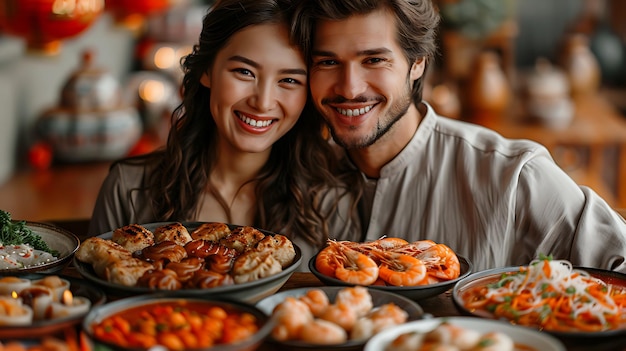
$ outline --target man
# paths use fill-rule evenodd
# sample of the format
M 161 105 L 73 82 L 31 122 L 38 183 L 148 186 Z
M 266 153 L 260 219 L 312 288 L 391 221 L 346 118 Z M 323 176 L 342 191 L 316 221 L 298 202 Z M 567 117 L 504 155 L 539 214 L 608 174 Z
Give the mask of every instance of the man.
M 476 270 L 512 265 L 523 265 L 542 254 L 570 260 L 573 264 L 626 272 L 626 222 L 591 189 L 576 184 L 554 162 L 544 146 L 525 140 L 509 140 L 486 128 L 438 116 L 422 99 L 424 73 L 428 63 L 435 53 L 435 34 L 439 18 L 430 0 L 317 0 L 302 1 L 298 10 L 295 35 L 302 41 L 308 40 L 307 55 L 310 60 L 310 87 L 314 103 L 328 123 L 335 142 L 344 147 L 350 163 L 360 171 L 364 195 L 360 204 L 360 212 L 366 232 L 362 240 L 373 240 L 383 235 L 402 237 L 408 240 L 429 239 L 446 244 L 462 256 L 469 258 Z

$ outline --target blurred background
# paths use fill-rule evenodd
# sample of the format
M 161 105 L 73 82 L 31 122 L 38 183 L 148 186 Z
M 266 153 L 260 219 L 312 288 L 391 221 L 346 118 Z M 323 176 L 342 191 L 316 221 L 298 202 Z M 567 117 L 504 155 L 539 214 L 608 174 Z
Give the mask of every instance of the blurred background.
M 202 18 L 213 1 L 207 0 L 0 0 L 0 208 L 11 212 L 14 218 L 34 220 L 86 218 L 90 216 L 98 189 L 112 160 L 149 151 L 164 143 L 172 109 L 179 104 L 180 58 L 190 51 L 200 31 Z M 440 54 L 430 66 L 425 99 L 442 115 L 488 126 L 508 137 L 533 139 L 547 146 L 556 160 L 578 183 L 591 186 L 614 207 L 626 207 L 626 29 L 626 2 L 618 0 L 435 0 L 443 17 L 439 38 Z

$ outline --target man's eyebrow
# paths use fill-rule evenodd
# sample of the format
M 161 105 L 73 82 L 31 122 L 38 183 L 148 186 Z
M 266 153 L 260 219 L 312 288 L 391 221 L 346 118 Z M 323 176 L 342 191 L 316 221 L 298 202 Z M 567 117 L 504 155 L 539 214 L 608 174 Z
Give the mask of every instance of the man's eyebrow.
M 235 61 L 244 63 L 249 65 L 255 68 L 260 69 L 261 65 L 258 63 L 245 57 L 237 55 L 236 55 L 229 57 L 228 61 Z M 292 69 L 286 69 L 280 70 L 281 75 L 282 74 L 294 74 L 307 76 L 307 71 L 304 69 L 298 68 L 294 68 Z
M 387 48 L 383 47 L 379 48 L 378 48 L 362 50 L 357 52 L 357 56 L 362 56 L 375 55 L 391 53 L 391 50 Z M 312 56 L 333 57 L 337 55 L 333 52 L 331 51 L 317 50 L 313 50 L 312 52 Z

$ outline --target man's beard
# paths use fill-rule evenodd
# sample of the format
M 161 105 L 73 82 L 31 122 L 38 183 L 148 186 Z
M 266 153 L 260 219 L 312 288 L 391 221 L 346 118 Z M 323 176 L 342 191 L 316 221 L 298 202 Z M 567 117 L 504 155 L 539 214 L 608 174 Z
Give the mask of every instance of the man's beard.
M 349 138 L 342 138 L 338 136 L 333 125 L 329 123 L 330 131 L 334 141 L 343 148 L 348 149 L 356 149 L 369 147 L 385 135 L 388 131 L 392 129 L 393 125 L 403 117 L 407 112 L 412 102 L 411 89 L 407 86 L 404 96 L 393 105 L 391 107 L 387 114 L 378 120 L 376 128 L 372 133 L 356 140 Z M 359 127 L 352 126 L 348 128 L 354 130 Z

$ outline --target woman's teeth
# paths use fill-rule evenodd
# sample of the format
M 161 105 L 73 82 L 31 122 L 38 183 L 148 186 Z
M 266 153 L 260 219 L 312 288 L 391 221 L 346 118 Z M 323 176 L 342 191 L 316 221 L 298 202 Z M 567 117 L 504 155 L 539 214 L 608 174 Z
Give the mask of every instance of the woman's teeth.
M 261 121 L 252 119 L 248 117 L 244 116 L 238 115 L 239 119 L 245 123 L 253 127 L 264 127 L 268 126 L 273 123 L 274 120 L 263 120 Z

